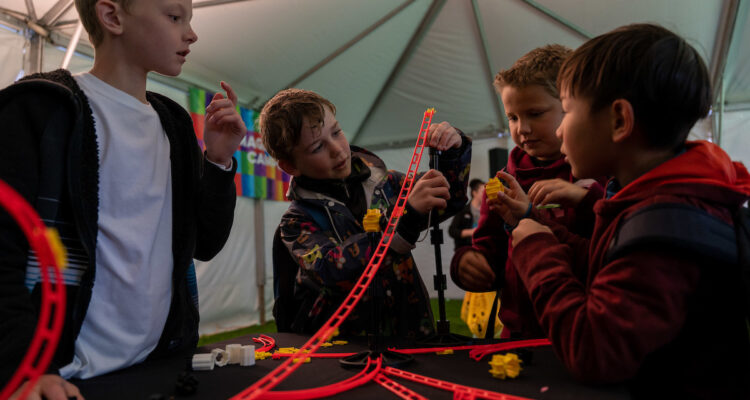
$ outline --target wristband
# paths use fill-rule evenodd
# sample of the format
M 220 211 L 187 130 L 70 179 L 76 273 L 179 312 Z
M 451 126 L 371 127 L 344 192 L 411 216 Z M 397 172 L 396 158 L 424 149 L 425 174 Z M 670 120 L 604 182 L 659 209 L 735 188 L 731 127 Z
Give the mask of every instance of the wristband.
M 532 211 L 532 207 L 533 207 L 531 202 L 529 202 L 528 208 L 524 214 L 519 220 L 530 217 Z M 509 236 L 517 225 L 510 225 L 506 223 L 504 223 L 504 229 Z

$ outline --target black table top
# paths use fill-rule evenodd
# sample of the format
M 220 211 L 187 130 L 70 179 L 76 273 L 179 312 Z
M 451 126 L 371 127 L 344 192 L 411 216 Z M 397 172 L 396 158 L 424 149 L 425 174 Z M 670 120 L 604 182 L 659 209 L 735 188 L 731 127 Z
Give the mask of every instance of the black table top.
M 534 399 L 629 399 L 626 390 L 620 386 L 589 386 L 580 384 L 573 380 L 555 355 L 550 346 L 527 349 L 532 353 L 531 365 L 524 365 L 520 376 L 514 379 L 498 380 L 489 375 L 491 355 L 478 362 L 471 359 L 466 351 L 458 351 L 450 355 L 422 354 L 413 355 L 416 360 L 402 369 L 410 372 L 458 384 Z M 170 359 L 151 360 L 123 370 L 86 380 L 73 380 L 87 400 L 106 399 L 167 399 L 171 397 L 191 399 L 227 399 L 239 393 L 278 366 L 283 361 L 274 359 L 257 360 L 255 366 L 247 367 L 232 364 L 209 371 L 195 371 L 190 373 L 198 382 L 197 391 L 188 397 L 177 394 L 176 387 L 180 373 L 185 372 L 189 357 L 175 357 Z M 313 358 L 311 363 L 304 364 L 273 390 L 294 390 L 311 388 L 336 383 L 355 375 L 357 371 L 341 368 L 337 359 L 327 359 Z M 371 382 L 334 397 L 343 399 L 397 399 L 396 396 L 375 382 Z M 390 377 L 395 381 L 427 398 L 434 399 L 452 399 L 452 393 L 398 378 Z M 278 347 L 300 347 L 308 340 L 306 336 L 284 333 L 274 333 L 269 335 L 274 338 Z M 362 338 L 348 344 L 319 349 L 318 353 L 335 353 L 358 352 L 368 349 Z M 252 342 L 250 335 L 209 345 L 198 349 L 196 353 L 208 353 L 215 348 L 225 349 L 226 344 L 235 343 L 260 345 Z

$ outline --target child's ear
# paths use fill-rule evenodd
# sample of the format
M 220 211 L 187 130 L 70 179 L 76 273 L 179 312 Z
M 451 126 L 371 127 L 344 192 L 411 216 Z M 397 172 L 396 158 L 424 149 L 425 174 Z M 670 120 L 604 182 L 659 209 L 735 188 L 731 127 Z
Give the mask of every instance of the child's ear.
M 612 141 L 615 143 L 619 143 L 630 137 L 633 132 L 635 123 L 634 118 L 634 113 L 632 105 L 628 100 L 620 98 L 612 102 L 610 109 L 611 113 L 612 135 Z
M 120 4 L 109 0 L 99 0 L 95 6 L 96 14 L 102 27 L 102 29 L 107 31 L 114 35 L 118 35 L 122 33 L 123 29 L 122 22 L 120 15 L 122 10 Z
M 278 162 L 278 166 L 285 172 L 290 175 L 295 176 L 299 176 L 300 172 L 299 171 L 294 165 L 292 162 L 284 159 L 279 159 Z

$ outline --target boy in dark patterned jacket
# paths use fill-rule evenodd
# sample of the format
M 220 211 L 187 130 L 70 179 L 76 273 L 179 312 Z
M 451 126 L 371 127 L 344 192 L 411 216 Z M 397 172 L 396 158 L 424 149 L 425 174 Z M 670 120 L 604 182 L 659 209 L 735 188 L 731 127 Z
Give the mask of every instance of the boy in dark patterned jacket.
M 376 208 L 381 211 L 381 229 L 385 227 L 405 178 L 403 173 L 387 170 L 382 160 L 368 151 L 349 144 L 335 117 L 336 109 L 332 103 L 314 92 L 289 88 L 280 92 L 265 105 L 258 120 L 265 147 L 282 169 L 294 177 L 287 195 L 292 201 L 279 226 L 280 241 L 276 241 L 274 254 L 283 246 L 297 269 L 293 285 L 295 306 L 284 309 L 274 306 L 276 321 L 291 321 L 278 329 L 308 333 L 316 331 L 330 317 L 353 287 L 368 263 L 376 245 L 363 230 L 362 221 L 367 209 Z M 439 219 L 444 220 L 459 211 L 467 201 L 466 192 L 471 156 L 471 141 L 445 121 L 431 126 L 426 144 L 441 151 L 439 170 L 432 170 L 417 176 L 406 206 L 374 285 L 377 292 L 382 294 L 382 325 L 384 334 L 412 339 L 434 334 L 433 319 L 427 292 L 411 254 L 420 232 L 427 227 L 429 213 L 433 208 L 439 210 Z M 370 328 L 371 300 L 367 294 L 340 328 L 342 334 L 361 334 Z M 284 291 L 291 292 L 291 288 L 275 288 Z M 274 271 L 282 267 L 274 264 Z

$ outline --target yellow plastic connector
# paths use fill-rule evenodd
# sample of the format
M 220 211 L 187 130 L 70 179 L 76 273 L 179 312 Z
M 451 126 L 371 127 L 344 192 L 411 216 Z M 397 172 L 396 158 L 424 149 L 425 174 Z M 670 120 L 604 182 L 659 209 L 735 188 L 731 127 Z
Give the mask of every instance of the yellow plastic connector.
M 454 350 L 452 349 L 444 349 L 446 350 L 437 351 L 436 354 L 439 355 L 445 355 L 454 354 Z
M 332 344 L 337 345 L 344 345 L 348 344 L 348 341 L 340 340 L 335 340 L 337 341 L 332 341 Z
M 522 369 L 520 363 L 521 365 L 522 359 L 521 361 L 515 353 L 508 353 L 503 355 L 499 354 L 493 355 L 492 359 L 489 363 L 491 367 L 489 371 L 493 377 L 498 379 L 515 378 L 519 375 Z
M 334 328 L 330 333 L 327 338 L 326 341 L 330 342 L 330 340 L 334 337 L 339 335 L 339 331 L 338 328 Z
M 381 211 L 377 208 L 373 208 L 367 210 L 366 214 L 363 219 L 363 227 L 366 232 L 377 232 L 381 231 L 380 226 Z
M 49 244 L 57 265 L 60 270 L 66 268 L 66 249 L 63 245 L 60 238 L 57 230 L 53 228 L 46 228 L 45 232 L 45 236 Z
M 277 352 L 281 354 L 294 354 L 300 350 L 294 347 L 282 347 L 278 349 Z
M 432 108 L 428 108 L 425 112 L 425 115 L 429 114 L 433 114 L 435 113 L 435 109 L 434 107 L 430 107 Z
M 255 359 L 258 360 L 263 360 L 267 358 L 271 358 L 272 357 L 272 353 L 269 352 L 257 351 L 255 353 Z
M 298 362 L 310 363 L 311 361 L 311 357 L 306 357 L 305 359 L 297 358 L 293 359 L 293 363 L 300 363 Z
M 505 192 L 505 188 L 498 178 L 494 177 L 489 180 L 485 186 L 485 192 L 488 199 L 497 199 L 497 193 L 501 192 Z
M 329 347 L 333 346 L 333 344 L 329 342 L 323 342 L 320 347 Z

